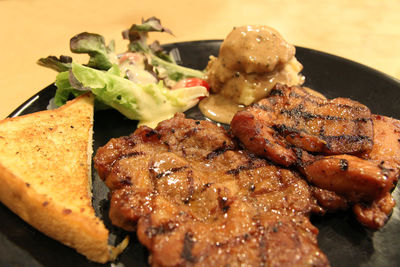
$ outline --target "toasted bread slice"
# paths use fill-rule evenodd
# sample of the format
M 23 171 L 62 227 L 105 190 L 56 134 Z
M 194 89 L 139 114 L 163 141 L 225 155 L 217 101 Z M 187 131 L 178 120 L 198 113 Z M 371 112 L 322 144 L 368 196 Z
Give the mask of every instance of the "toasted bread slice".
M 108 243 L 108 231 L 101 220 L 96 217 L 92 204 L 91 183 L 92 131 L 93 121 L 93 96 L 89 93 L 81 96 L 54 110 L 43 111 L 13 118 L 8 118 L 0 122 L 0 200 L 24 220 L 45 234 L 75 249 L 92 261 L 103 263 L 111 259 L 112 250 Z

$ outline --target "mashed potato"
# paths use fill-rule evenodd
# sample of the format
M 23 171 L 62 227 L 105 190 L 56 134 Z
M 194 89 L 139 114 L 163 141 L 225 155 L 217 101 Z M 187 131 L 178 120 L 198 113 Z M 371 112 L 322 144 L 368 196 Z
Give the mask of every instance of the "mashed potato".
M 302 70 L 302 66 L 295 57 L 295 47 L 285 41 L 277 31 L 267 26 L 244 26 L 236 28 L 229 34 L 221 45 L 218 58 L 211 57 L 206 70 L 207 74 L 207 79 L 210 85 L 212 93 L 209 98 L 203 100 L 199 106 L 204 115 L 216 121 L 224 123 L 229 123 L 235 112 L 248 105 L 266 96 L 276 83 L 282 83 L 290 85 L 301 85 L 304 81 L 304 77 L 298 73 Z

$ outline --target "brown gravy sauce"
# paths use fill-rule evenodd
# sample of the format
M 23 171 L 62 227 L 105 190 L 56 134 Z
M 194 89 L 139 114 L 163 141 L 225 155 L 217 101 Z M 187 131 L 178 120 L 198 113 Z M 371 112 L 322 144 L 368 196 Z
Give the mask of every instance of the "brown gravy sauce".
M 245 108 L 244 106 L 235 103 L 230 99 L 222 95 L 217 94 L 213 94 L 208 97 L 204 99 L 200 102 L 198 106 L 201 112 L 207 117 L 217 122 L 228 124 L 230 123 L 235 113 Z
M 301 85 L 304 81 L 304 77 L 298 73 L 302 70 L 302 66 L 295 57 L 295 47 L 285 41 L 281 35 L 274 29 L 266 26 L 241 26 L 233 29 L 221 45 L 218 58 L 211 57 L 206 69 L 207 79 L 211 88 L 211 95 L 199 103 L 199 109 L 205 116 L 217 122 L 229 124 L 236 112 L 266 96 L 276 83 L 281 83 L 289 85 Z

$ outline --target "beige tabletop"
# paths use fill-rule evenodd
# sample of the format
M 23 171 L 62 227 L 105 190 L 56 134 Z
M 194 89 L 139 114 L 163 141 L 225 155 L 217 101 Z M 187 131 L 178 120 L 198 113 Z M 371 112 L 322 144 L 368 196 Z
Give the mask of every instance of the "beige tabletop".
M 37 59 L 51 55 L 72 55 L 69 51 L 69 40 L 73 35 L 85 31 L 98 33 L 104 36 L 107 41 L 114 39 L 117 44 L 117 50 L 124 51 L 127 43 L 121 39 L 121 31 L 128 28 L 132 23 L 139 23 L 141 19 L 153 16 L 160 18 L 163 24 L 174 32 L 175 36 L 156 34 L 152 36 L 164 43 L 181 41 L 224 38 L 234 26 L 249 24 L 262 24 L 274 27 L 290 42 L 297 45 L 320 50 L 351 59 L 381 71 L 400 80 L 400 0 L 338 0 L 334 1 L 308 0 L 206 0 L 199 1 L 171 0 L 136 1 L 132 0 L 93 0 L 89 1 L 75 0 L 0 0 L 0 118 L 4 118 L 22 103 L 41 89 L 53 82 L 56 72 L 36 65 Z

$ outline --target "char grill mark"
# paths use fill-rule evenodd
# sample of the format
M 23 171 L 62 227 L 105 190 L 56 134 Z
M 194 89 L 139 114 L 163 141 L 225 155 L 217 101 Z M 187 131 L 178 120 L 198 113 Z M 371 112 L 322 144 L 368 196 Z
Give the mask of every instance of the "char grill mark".
M 382 116 L 372 115 L 367 107 L 353 100 L 342 98 L 329 100 L 312 95 L 303 88 L 278 85 L 269 96 L 239 112 L 235 115 L 231 123 L 231 129 L 234 136 L 239 139 L 242 145 L 252 152 L 283 166 L 292 166 L 298 169 L 310 183 L 325 190 L 330 190 L 339 196 L 333 201 L 329 201 L 321 196 L 329 193 L 320 193 L 320 199 L 329 207 L 347 207 L 347 202 L 357 208 L 353 209 L 360 222 L 374 229 L 384 226 L 385 220 L 390 214 L 393 203 L 389 197 L 382 200 L 382 196 L 390 193 L 398 179 L 400 171 L 400 146 L 399 142 L 400 132 L 400 121 Z M 361 208 L 364 204 L 368 208 Z
M 128 158 L 118 157 L 118 162 L 112 166 L 106 165 L 111 171 L 102 173 L 104 180 L 117 179 L 126 174 L 131 175 L 131 184 L 125 183 L 117 191 L 111 187 L 113 198 L 110 202 L 110 211 L 112 223 L 130 231 L 137 230 L 138 239 L 149 249 L 151 255 L 151 264 L 158 266 L 170 265 L 179 266 L 219 266 L 244 264 L 250 266 L 292 266 L 298 263 L 296 259 L 304 259 L 311 264 L 318 259 L 324 267 L 329 265 L 324 254 L 319 250 L 316 240 L 316 232 L 307 217 L 315 202 L 307 185 L 300 177 L 289 170 L 283 170 L 267 161 L 245 151 L 238 149 L 225 130 L 210 122 L 189 120 L 178 114 L 174 118 L 160 123 L 153 134 L 148 138 L 141 127 L 130 136 L 136 143 L 134 150 L 145 153 L 142 158 Z M 121 139 L 113 141 L 113 146 L 108 145 L 98 150 L 95 159 L 95 166 L 100 165 L 97 161 L 111 153 Z M 286 240 L 296 248 L 288 249 L 275 240 L 278 238 L 267 232 L 279 234 L 279 240 Z M 272 227 L 287 217 L 288 231 L 281 232 L 279 227 Z M 130 146 L 121 148 L 122 154 L 133 152 Z M 277 260 L 275 255 L 289 253 L 288 257 Z M 299 235 L 300 243 L 292 243 L 293 235 Z M 304 221 L 308 222 L 307 226 L 301 225 Z
M 270 92 L 269 95 L 274 96 L 284 96 L 284 94 L 282 90 L 278 87 L 273 88 Z
M 299 106 L 289 110 L 284 109 L 280 111 L 280 113 L 292 119 L 301 119 L 306 121 L 312 119 L 318 119 L 332 121 L 338 121 L 359 122 L 370 122 L 372 118 L 363 118 L 365 117 L 357 118 L 348 118 L 337 116 L 328 115 L 324 115 L 312 113 L 308 111 L 303 111 L 304 107 L 300 104 Z M 267 109 L 262 109 L 265 110 Z
M 242 111 L 238 112 L 234 117 L 231 123 L 232 133 L 251 151 L 261 156 L 266 156 L 271 159 L 276 159 L 283 154 L 280 150 L 295 146 L 311 152 L 319 152 L 333 154 L 349 153 L 354 154 L 363 151 L 371 150 L 373 143 L 373 124 L 370 112 L 368 108 L 357 102 L 347 99 L 341 99 L 327 100 L 310 95 L 302 88 L 277 85 L 275 93 Z M 260 153 L 263 149 L 255 147 L 251 142 L 260 140 L 263 139 L 265 153 Z M 287 164 L 293 164 L 295 160 L 289 158 Z
M 157 136 L 159 140 L 160 136 L 159 135 L 156 131 L 152 130 L 148 130 L 150 131 L 147 131 L 146 135 L 145 133 L 146 138 L 151 138 L 153 136 Z
M 214 150 L 208 154 L 207 154 L 206 158 L 207 160 L 211 160 L 226 152 L 226 151 L 234 149 L 235 148 L 231 146 L 227 146 L 226 143 L 222 143 L 224 144 L 220 147 Z
M 280 113 L 290 120 L 295 120 L 294 126 L 290 126 L 286 124 L 273 124 L 271 127 L 278 132 L 284 136 L 291 133 L 301 133 L 299 132 L 307 133 L 307 130 L 303 128 L 297 128 L 301 122 L 305 123 L 310 120 L 315 119 L 320 120 L 320 124 L 319 137 L 324 140 L 328 143 L 336 141 L 361 142 L 365 140 L 372 145 L 372 141 L 371 136 L 362 135 L 358 126 L 356 125 L 361 124 L 372 124 L 372 119 L 369 117 L 362 117 L 350 118 L 338 116 L 317 114 L 309 111 L 304 110 L 304 106 L 301 104 L 291 109 L 282 109 Z M 341 134 L 343 135 L 325 135 L 325 126 L 323 121 L 329 121 L 333 122 L 335 121 L 354 124 L 357 128 L 354 129 L 355 134 L 351 135 Z M 253 107 L 269 112 L 273 112 L 273 109 L 264 105 L 259 104 L 255 104 Z M 365 110 L 362 108 L 346 105 L 336 105 L 339 107 L 343 108 L 359 110 Z M 327 105 L 319 103 L 319 106 Z
M 251 164 L 251 162 L 246 163 L 248 164 L 241 165 L 233 169 L 230 169 L 226 171 L 226 174 L 231 175 L 237 175 L 241 172 L 246 170 L 250 170 L 256 168 L 256 167 Z
M 348 142 L 352 142 L 350 143 L 357 142 L 361 142 L 365 141 L 369 143 L 373 144 L 373 140 L 369 137 L 371 136 L 359 135 L 344 135 L 332 136 L 320 135 L 322 138 L 329 142 L 333 141 Z
M 193 233 L 187 232 L 186 232 L 184 237 L 182 253 L 181 252 L 181 257 L 185 260 L 192 263 L 196 262 L 196 257 L 192 255 L 192 250 L 194 246 L 195 242 L 193 237 Z
M 179 166 L 181 167 L 176 167 L 172 168 L 160 173 L 155 174 L 155 178 L 158 179 L 168 176 L 169 176 L 175 173 L 179 172 L 188 168 L 188 166 Z M 150 172 L 154 171 L 153 170 L 153 168 L 150 168 Z
M 114 161 L 116 162 L 120 160 L 129 158 L 133 157 L 144 156 L 145 154 L 144 152 L 138 151 L 133 151 L 131 152 L 130 152 L 126 154 L 121 155 Z
M 152 238 L 158 235 L 168 234 L 169 233 L 173 232 L 176 228 L 177 227 L 176 223 L 172 222 L 168 222 L 158 226 L 151 226 L 146 229 L 145 234 L 150 238 Z
M 194 182 L 193 173 L 191 170 L 188 174 L 188 192 L 187 197 L 183 200 L 184 204 L 188 204 L 192 198 L 195 191 L 195 187 Z
M 253 107 L 253 108 L 263 110 L 261 111 L 272 112 L 273 110 L 274 109 L 270 107 L 262 104 L 258 102 L 255 103 L 250 106 Z

